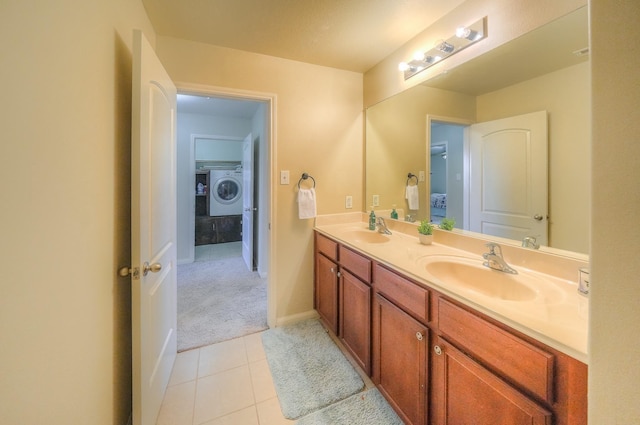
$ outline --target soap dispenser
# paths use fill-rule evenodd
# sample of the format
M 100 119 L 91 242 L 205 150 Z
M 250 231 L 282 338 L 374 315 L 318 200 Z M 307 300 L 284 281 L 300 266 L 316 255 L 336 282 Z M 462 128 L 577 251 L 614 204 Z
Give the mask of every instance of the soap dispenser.
M 369 230 L 375 230 L 376 228 L 376 217 L 374 212 L 374 208 L 375 207 L 371 206 L 371 212 L 369 216 Z
M 391 212 L 390 214 L 390 218 L 393 219 L 398 219 L 398 214 L 396 210 L 396 205 L 394 204 L 391 206 L 393 207 Z

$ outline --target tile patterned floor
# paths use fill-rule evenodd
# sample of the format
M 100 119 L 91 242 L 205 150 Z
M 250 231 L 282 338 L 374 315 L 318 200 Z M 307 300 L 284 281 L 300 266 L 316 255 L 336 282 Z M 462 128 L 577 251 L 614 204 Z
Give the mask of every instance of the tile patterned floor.
M 285 419 L 282 415 L 262 344 L 260 333 L 247 336 L 184 352 L 178 354 L 169 384 L 160 412 L 157 425 L 266 425 L 293 424 L 295 421 Z

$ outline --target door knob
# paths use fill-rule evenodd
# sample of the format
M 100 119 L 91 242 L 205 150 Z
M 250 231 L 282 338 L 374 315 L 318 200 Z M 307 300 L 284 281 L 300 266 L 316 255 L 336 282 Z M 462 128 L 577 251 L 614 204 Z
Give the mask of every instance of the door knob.
M 147 275 L 149 271 L 155 273 L 159 272 L 162 268 L 162 265 L 159 263 L 154 263 L 150 265 L 148 262 L 145 262 L 143 266 L 143 275 L 145 276 Z
M 541 221 L 543 218 L 543 216 L 539 214 L 535 214 L 533 218 L 538 221 Z

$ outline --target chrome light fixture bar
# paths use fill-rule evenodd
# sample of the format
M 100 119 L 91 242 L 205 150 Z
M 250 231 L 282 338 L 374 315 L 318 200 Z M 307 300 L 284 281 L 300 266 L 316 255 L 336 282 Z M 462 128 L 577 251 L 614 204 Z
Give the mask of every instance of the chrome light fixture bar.
M 456 30 L 456 34 L 445 40 L 439 40 L 434 47 L 427 51 L 418 51 L 410 62 L 401 62 L 398 69 L 404 73 L 404 79 L 406 80 L 450 56 L 487 37 L 487 17 L 483 17 L 469 26 L 465 27 L 460 27 Z

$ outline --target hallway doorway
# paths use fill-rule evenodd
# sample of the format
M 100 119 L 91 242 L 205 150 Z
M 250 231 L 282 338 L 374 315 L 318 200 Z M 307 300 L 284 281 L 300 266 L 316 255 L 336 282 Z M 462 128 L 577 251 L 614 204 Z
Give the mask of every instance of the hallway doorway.
M 226 281 L 246 272 L 245 280 L 235 280 L 237 288 L 222 285 L 218 287 L 217 298 L 229 298 L 227 289 L 240 289 L 251 282 L 265 292 L 255 298 L 260 299 L 261 325 L 247 328 L 246 334 L 266 327 L 269 311 L 276 311 L 268 306 L 270 243 L 269 226 L 271 206 L 271 189 L 270 168 L 272 114 L 273 100 L 268 96 L 249 97 L 188 90 L 178 88 L 178 150 L 177 154 L 178 206 L 178 291 L 181 291 L 181 269 L 188 269 L 197 274 L 197 269 L 204 269 L 213 277 L 229 272 Z M 242 143 L 249 133 L 253 142 L 254 153 L 252 169 L 255 179 L 252 211 L 254 220 L 252 236 L 254 258 L 253 267 L 248 268 L 241 263 L 241 242 L 227 231 L 223 240 L 196 246 L 195 201 L 198 191 L 196 173 L 208 173 L 214 169 L 226 168 L 232 163 L 235 171 L 242 172 L 242 157 L 228 157 L 233 153 L 219 151 L 211 157 L 204 158 L 196 155 L 194 135 L 204 135 L 211 139 Z M 242 297 L 231 301 L 229 307 L 210 302 L 210 316 L 219 322 L 236 323 L 238 333 L 224 331 L 233 337 L 243 336 L 242 325 L 233 319 L 216 316 L 223 311 L 234 311 L 233 305 L 248 304 Z M 235 217 L 210 216 L 212 220 L 230 222 L 237 219 L 240 225 L 245 218 L 234 211 Z M 209 327 L 207 317 L 201 317 L 199 326 Z M 213 278 L 210 283 L 214 287 L 220 282 Z M 224 337 L 204 343 L 211 343 L 229 338 Z M 237 229 L 242 232 L 242 225 Z

